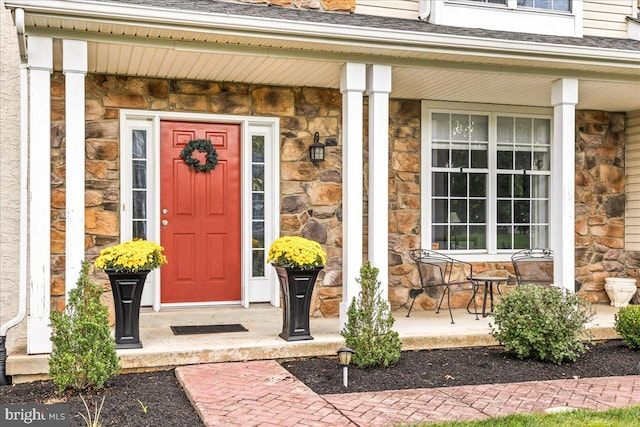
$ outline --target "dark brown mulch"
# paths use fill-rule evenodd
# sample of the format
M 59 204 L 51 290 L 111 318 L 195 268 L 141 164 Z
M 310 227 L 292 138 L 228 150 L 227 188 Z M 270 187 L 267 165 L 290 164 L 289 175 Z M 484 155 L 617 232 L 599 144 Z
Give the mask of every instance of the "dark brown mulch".
M 145 373 L 122 374 L 106 382 L 104 388 L 93 393 L 83 392 L 82 395 L 89 406 L 92 415 L 104 396 L 104 404 L 99 418 L 103 426 L 133 427 L 156 426 L 175 426 L 188 427 L 204 425 L 183 392 L 182 388 L 176 379 L 174 370 Z M 46 404 L 61 403 L 70 405 L 71 426 L 86 426 L 80 414 L 87 416 L 87 412 L 78 393 L 66 391 L 61 395 L 56 394 L 56 388 L 50 380 L 5 386 L 0 387 L 0 403 L 5 404 L 21 403 L 38 404 Z M 144 412 L 142 405 L 146 406 L 148 412 Z
M 458 386 L 576 378 L 634 375 L 640 361 L 640 352 L 629 350 L 621 339 L 592 345 L 590 350 L 575 362 L 566 362 L 559 366 L 555 364 L 530 360 L 521 360 L 509 354 L 504 353 L 501 348 L 473 348 L 442 350 L 428 350 L 403 352 L 397 364 L 391 367 L 360 369 L 354 366 L 349 367 L 349 387 L 345 389 L 342 383 L 342 369 L 335 358 L 313 358 L 304 360 L 282 362 L 282 366 L 303 382 L 316 393 L 325 394 Z
M 455 386 L 559 379 L 627 375 L 634 375 L 640 359 L 640 352 L 630 351 L 621 340 L 596 344 L 575 363 L 565 363 L 560 366 L 549 363 L 518 359 L 502 352 L 501 348 L 477 348 L 413 351 L 403 352 L 398 364 L 388 368 L 359 369 L 353 366 L 349 370 L 349 389 L 342 387 L 342 369 L 334 358 L 317 358 L 282 362 L 283 366 L 317 393 L 322 394 Z M 162 425 L 187 427 L 203 425 L 175 377 L 174 370 L 145 373 L 120 375 L 108 381 L 103 389 L 95 392 L 83 394 L 91 405 L 92 415 L 96 405 L 106 396 L 100 419 L 104 426 L 133 426 L 137 427 Z M 70 404 L 71 426 L 85 426 L 79 413 L 87 414 L 78 394 L 67 392 L 60 396 L 56 395 L 54 386 L 51 381 L 44 381 L 0 387 L 0 403 L 66 403 Z M 145 414 L 140 401 L 148 408 Z

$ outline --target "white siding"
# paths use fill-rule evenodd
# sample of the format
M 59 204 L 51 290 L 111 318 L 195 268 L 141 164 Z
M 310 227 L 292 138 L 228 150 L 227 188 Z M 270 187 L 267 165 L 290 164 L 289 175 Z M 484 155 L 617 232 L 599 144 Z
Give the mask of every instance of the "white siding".
M 361 14 L 390 17 L 397 18 L 417 20 L 419 12 L 419 0 L 356 0 L 356 4 L 355 13 Z
M 626 185 L 625 189 L 626 197 L 625 224 L 625 246 L 626 250 L 640 251 L 640 110 L 627 114 L 626 121 L 626 147 L 625 151 Z
M 583 17 L 584 35 L 621 38 L 627 38 L 627 24 L 626 17 L 633 15 L 636 0 L 583 0 Z

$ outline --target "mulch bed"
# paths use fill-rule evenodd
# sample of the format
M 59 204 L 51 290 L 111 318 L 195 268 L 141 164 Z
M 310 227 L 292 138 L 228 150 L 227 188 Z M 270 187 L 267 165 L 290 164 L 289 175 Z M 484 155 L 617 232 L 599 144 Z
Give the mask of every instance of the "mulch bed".
M 93 418 L 96 407 L 105 398 L 99 419 L 103 426 L 133 427 L 156 426 L 175 426 L 188 427 L 203 426 L 202 422 L 177 381 L 173 370 L 144 373 L 124 374 L 113 378 L 106 383 L 103 389 L 92 392 L 83 392 L 82 395 L 89 406 Z M 71 426 L 87 426 L 79 413 L 87 416 L 87 412 L 78 393 L 67 391 L 60 395 L 56 394 L 57 389 L 51 381 L 34 382 L 0 387 L 0 403 L 58 404 L 70 404 Z M 147 408 L 146 414 L 142 405 Z
M 566 362 L 559 366 L 552 363 L 529 360 L 521 360 L 514 356 L 503 352 L 501 348 L 495 347 L 470 348 L 443 350 L 427 350 L 403 352 L 397 364 L 391 367 L 360 369 L 354 366 L 349 367 L 349 387 L 345 389 L 343 385 L 342 368 L 335 358 L 313 358 L 304 360 L 283 362 L 282 366 L 303 382 L 317 394 L 327 394 L 442 387 L 578 378 L 634 375 L 640 361 L 640 351 L 631 351 L 620 339 L 592 345 L 591 349 L 575 362 Z
M 502 352 L 501 348 L 476 348 L 412 351 L 404 352 L 396 365 L 386 368 L 359 369 L 353 366 L 349 368 L 349 388 L 345 389 L 342 384 L 342 369 L 335 358 L 316 358 L 281 362 L 284 367 L 318 394 L 325 394 L 455 386 L 575 378 L 634 375 L 640 359 L 640 352 L 630 351 L 621 340 L 596 344 L 575 363 L 565 363 L 559 366 L 549 363 L 518 359 Z M 174 370 L 120 375 L 108 381 L 103 389 L 92 393 L 83 393 L 93 411 L 104 395 L 105 399 L 100 419 L 104 426 L 133 426 L 137 427 L 162 425 L 187 427 L 203 425 L 175 377 Z M 0 387 L 0 403 L 29 403 L 33 404 L 56 403 L 68 403 L 70 407 L 71 426 L 85 426 L 80 414 L 87 414 L 79 394 L 70 392 L 57 395 L 51 380 Z M 142 405 L 148 408 L 145 414 Z

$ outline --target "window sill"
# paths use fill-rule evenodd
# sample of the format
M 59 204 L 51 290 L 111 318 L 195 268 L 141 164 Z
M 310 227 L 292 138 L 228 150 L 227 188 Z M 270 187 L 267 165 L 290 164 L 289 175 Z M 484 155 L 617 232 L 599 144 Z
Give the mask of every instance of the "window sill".
M 497 253 L 493 254 L 485 253 L 476 253 L 465 251 L 449 250 L 447 251 L 440 251 L 440 252 L 458 260 L 471 263 L 496 262 L 507 263 L 511 264 L 511 257 L 512 253 Z

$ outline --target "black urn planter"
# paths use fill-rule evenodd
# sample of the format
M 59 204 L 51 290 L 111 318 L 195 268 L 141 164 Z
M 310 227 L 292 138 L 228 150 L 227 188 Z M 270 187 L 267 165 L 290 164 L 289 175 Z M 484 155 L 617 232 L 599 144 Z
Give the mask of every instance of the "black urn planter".
M 283 326 L 282 331 L 278 336 L 287 341 L 312 340 L 313 338 L 310 333 L 309 325 L 310 303 L 316 279 L 323 267 L 318 267 L 310 270 L 306 270 L 283 267 L 277 265 L 273 265 L 277 273 L 284 302 L 283 311 Z
M 115 340 L 117 349 L 122 349 L 143 348 L 139 338 L 139 317 L 142 292 L 149 270 L 132 273 L 106 271 L 110 281 L 114 303 L 116 319 L 115 324 Z

